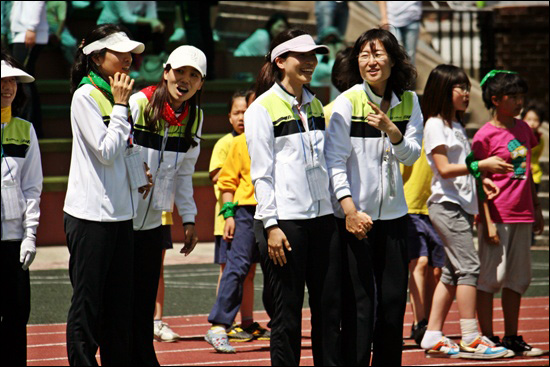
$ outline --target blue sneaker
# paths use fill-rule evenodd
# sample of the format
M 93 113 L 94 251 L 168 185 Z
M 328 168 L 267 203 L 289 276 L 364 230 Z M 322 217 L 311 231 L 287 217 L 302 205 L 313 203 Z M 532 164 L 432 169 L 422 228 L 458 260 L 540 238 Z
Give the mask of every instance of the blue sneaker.
M 490 340 L 486 337 L 482 336 L 478 336 L 475 340 L 468 344 L 467 344 L 462 341 L 460 343 L 460 358 L 471 359 L 494 359 L 503 357 L 508 354 L 508 349 L 501 347 L 497 346 Z

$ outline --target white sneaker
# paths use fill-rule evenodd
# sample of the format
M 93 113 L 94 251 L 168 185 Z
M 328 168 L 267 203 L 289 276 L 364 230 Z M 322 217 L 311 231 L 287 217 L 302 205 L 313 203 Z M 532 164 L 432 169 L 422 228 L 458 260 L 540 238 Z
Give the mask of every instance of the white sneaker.
M 161 323 L 154 323 L 154 339 L 161 342 L 175 342 L 179 340 L 180 336 L 172 330 L 171 329 L 168 325 L 168 324 L 164 322 L 159 322 Z
M 504 347 L 500 347 L 486 337 L 480 335 L 473 341 L 469 344 L 467 344 L 463 341 L 460 342 L 460 358 L 471 359 L 492 359 L 504 357 L 508 354 L 508 349 Z
M 459 354 L 459 346 L 447 337 L 443 336 L 438 343 L 429 349 L 425 350 L 425 356 L 428 358 L 458 358 Z

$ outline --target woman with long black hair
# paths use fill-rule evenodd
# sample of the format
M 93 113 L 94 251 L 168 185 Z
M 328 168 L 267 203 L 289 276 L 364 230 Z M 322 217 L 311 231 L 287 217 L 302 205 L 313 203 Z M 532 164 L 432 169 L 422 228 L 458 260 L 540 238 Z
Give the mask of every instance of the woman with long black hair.
M 97 365 L 95 354 L 99 346 L 102 365 L 127 365 L 131 363 L 130 353 L 133 287 L 132 283 L 133 267 L 133 241 L 132 220 L 135 216 L 138 199 L 138 190 L 147 194 L 150 187 L 146 183 L 141 187 L 132 188 L 133 184 L 127 169 L 128 161 L 132 155 L 128 102 L 134 82 L 128 75 L 132 60 L 132 53 L 142 53 L 145 45 L 131 40 L 121 27 L 109 23 L 97 27 L 88 34 L 79 47 L 71 74 L 71 90 L 73 94 L 71 106 L 71 123 L 73 139 L 69 179 L 64 208 L 64 225 L 70 255 L 69 271 L 73 292 L 67 323 L 67 348 L 70 365 Z M 137 162 L 144 175 L 142 162 Z
M 133 307 L 133 338 L 132 357 L 133 365 L 158 365 L 153 344 L 153 318 L 164 246 L 162 231 L 162 212 L 172 212 L 175 203 L 183 220 L 184 234 L 184 247 L 179 251 L 187 256 L 194 248 L 198 240 L 195 229 L 195 218 L 197 211 L 193 196 L 192 176 L 200 150 L 200 137 L 203 120 L 203 115 L 200 105 L 200 95 L 206 75 L 207 62 L 204 53 L 194 46 L 180 46 L 171 53 L 164 67 L 162 78 L 156 85 L 145 88 L 130 98 L 130 107 L 134 123 L 134 142 L 141 151 L 141 156 L 152 170 L 154 186 L 150 197 L 139 201 L 137 207 L 137 215 L 133 223 L 135 241 L 134 252 L 134 283 L 135 293 Z

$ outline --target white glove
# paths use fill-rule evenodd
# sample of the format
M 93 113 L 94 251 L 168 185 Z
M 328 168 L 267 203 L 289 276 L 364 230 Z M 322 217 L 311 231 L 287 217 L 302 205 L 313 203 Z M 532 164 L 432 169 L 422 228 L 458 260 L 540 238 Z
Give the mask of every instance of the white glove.
M 22 268 L 25 272 L 32 263 L 35 257 L 36 253 L 36 249 L 35 238 L 31 237 L 27 237 L 21 242 L 20 257 L 20 261 L 23 265 L 22 264 Z

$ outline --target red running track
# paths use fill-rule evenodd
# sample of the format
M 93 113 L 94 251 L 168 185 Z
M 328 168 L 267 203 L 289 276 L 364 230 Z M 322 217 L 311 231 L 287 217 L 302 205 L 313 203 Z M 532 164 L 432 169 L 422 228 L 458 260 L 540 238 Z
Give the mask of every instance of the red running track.
M 203 337 L 210 326 L 207 322 L 207 315 L 191 315 L 189 316 L 166 317 L 166 320 L 174 330 L 182 336 L 180 341 L 173 343 L 155 343 L 158 359 L 161 365 L 204 365 L 219 366 L 223 365 L 262 366 L 270 366 L 269 341 L 258 341 L 231 344 L 238 350 L 236 354 L 217 354 L 212 347 L 204 341 Z M 44 324 L 40 325 L 28 325 L 28 366 L 66 366 L 65 324 Z M 549 346 L 549 297 L 539 297 L 537 298 L 525 298 L 522 303 L 519 328 L 526 341 L 535 347 L 548 350 Z M 405 339 L 406 344 L 403 351 L 403 365 L 457 365 L 476 366 L 480 365 L 541 366 L 549 366 L 548 353 L 541 357 L 519 357 L 487 361 L 456 359 L 429 359 L 424 357 L 424 353 L 411 340 Z M 313 365 L 311 346 L 310 310 L 303 310 L 303 332 L 301 365 L 308 366 Z M 458 321 L 458 314 L 455 303 L 451 309 L 443 333 L 459 342 L 460 329 Z M 500 300 L 495 300 L 494 324 L 495 334 L 502 337 L 504 328 Z M 404 327 L 405 338 L 407 338 L 411 327 L 412 315 L 408 304 Z M 264 325 L 268 322 L 265 312 L 255 312 L 256 319 Z

